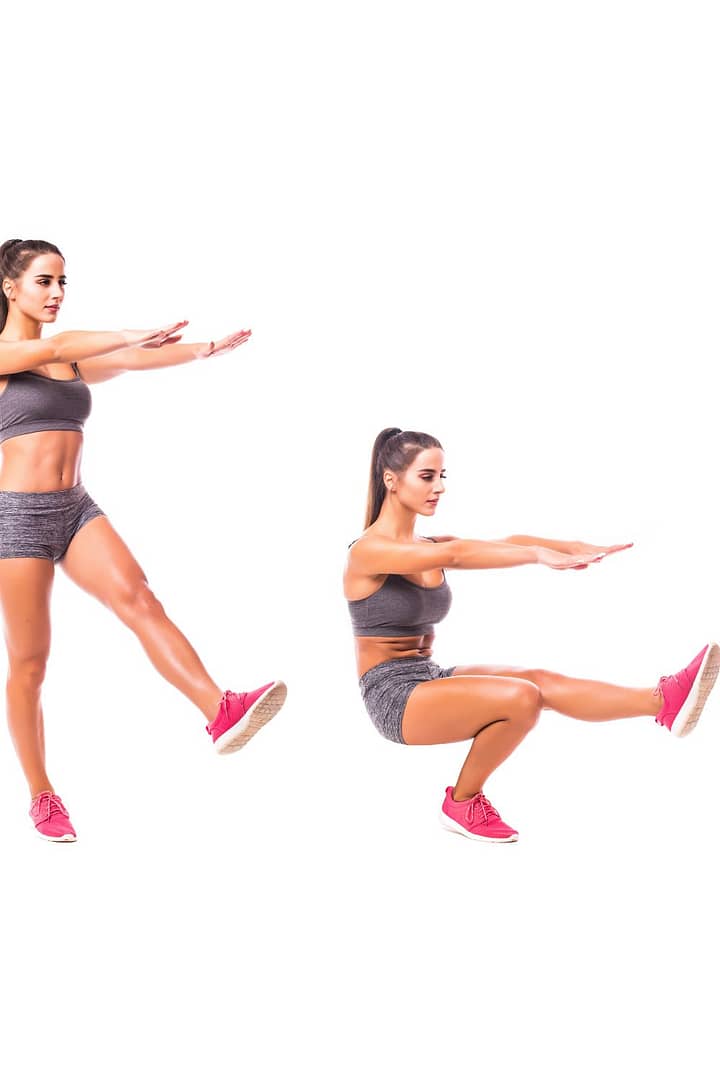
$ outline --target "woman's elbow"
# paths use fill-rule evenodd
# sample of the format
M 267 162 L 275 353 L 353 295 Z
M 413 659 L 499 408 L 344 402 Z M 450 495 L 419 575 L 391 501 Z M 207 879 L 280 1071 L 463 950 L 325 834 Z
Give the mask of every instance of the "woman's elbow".
M 458 568 L 462 568 L 463 560 L 466 555 L 466 546 L 462 540 L 453 540 L 446 545 L 447 549 L 447 554 L 445 559 L 444 566 L 449 569 Z

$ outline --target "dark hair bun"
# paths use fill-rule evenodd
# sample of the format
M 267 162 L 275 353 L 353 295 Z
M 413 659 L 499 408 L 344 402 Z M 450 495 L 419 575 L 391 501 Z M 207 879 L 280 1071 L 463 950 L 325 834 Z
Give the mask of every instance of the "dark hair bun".
M 376 438 L 376 445 L 380 446 L 396 435 L 401 434 L 403 429 L 396 427 L 390 428 L 390 427 L 382 430 Z

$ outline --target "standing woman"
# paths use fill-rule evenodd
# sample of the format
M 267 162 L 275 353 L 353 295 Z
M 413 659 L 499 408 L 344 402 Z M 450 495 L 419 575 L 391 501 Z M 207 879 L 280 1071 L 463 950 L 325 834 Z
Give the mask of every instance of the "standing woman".
M 580 569 L 630 545 L 603 546 L 514 535 L 502 541 L 464 540 L 449 536 L 431 538 L 415 535 L 416 516 L 432 517 L 445 487 L 444 454 L 438 439 L 423 433 L 387 428 L 378 435 L 373 450 L 365 533 L 351 545 L 343 583 L 354 630 L 361 695 L 371 718 L 382 735 L 395 742 L 422 745 L 473 740 L 454 788 L 448 786 L 440 814 L 444 827 L 476 840 L 504 842 L 517 840 L 517 831 L 505 823 L 482 792 L 487 779 L 531 730 L 544 707 L 587 722 L 648 715 L 676 735 L 686 735 L 694 728 L 720 668 L 720 646 L 710 642 L 679 674 L 660 678 L 657 688 L 625 688 L 599 682 L 571 678 L 543 670 L 513 667 L 469 666 L 442 668 L 431 660 L 435 624 L 447 615 L 451 599 L 445 569 L 491 569 L 538 563 L 556 570 Z
M 250 331 L 238 332 L 216 343 L 178 344 L 185 321 L 156 331 L 66 332 L 42 339 L 43 325 L 54 324 L 63 301 L 66 281 L 63 255 L 55 245 L 42 241 L 11 240 L 0 246 L 0 441 L 3 450 L 0 471 L 0 605 L 8 654 L 7 709 L 9 727 L 31 794 L 30 815 L 39 834 L 49 840 L 76 840 L 75 831 L 46 771 L 41 691 L 50 645 L 50 597 L 56 561 L 76 584 L 100 600 L 134 632 L 157 670 L 200 709 L 218 753 L 239 750 L 281 707 L 286 697 L 286 686 L 278 680 L 246 693 L 223 692 L 210 676 L 191 645 L 169 618 L 149 587 L 142 568 L 81 482 L 82 429 L 92 407 L 89 385 L 132 371 L 172 366 L 232 350 L 248 339 Z

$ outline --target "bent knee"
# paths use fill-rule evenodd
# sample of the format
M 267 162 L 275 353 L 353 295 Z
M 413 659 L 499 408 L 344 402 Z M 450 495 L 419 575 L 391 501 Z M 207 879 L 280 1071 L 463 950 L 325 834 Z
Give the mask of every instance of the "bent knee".
M 536 724 L 543 705 L 543 697 L 540 687 L 535 683 L 526 679 L 521 678 L 513 680 L 511 709 L 512 707 L 512 720 L 521 725 L 528 730 Z
M 557 682 L 560 677 L 555 672 L 544 669 L 532 669 L 522 673 L 521 678 L 526 679 L 533 683 L 539 689 L 542 699 L 541 708 L 548 707 L 546 703 L 547 699 L 551 696 Z

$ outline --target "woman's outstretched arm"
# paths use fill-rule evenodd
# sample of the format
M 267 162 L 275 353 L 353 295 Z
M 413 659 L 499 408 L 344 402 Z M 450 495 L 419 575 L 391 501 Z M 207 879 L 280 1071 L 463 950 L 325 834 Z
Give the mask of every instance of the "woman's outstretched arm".
M 498 542 L 524 546 L 541 546 L 556 551 L 574 555 L 590 555 L 601 556 L 617 552 L 632 547 L 632 543 L 602 546 L 594 545 L 581 541 L 554 540 L 522 535 L 513 535 Z
M 248 340 L 251 335 L 251 330 L 241 330 L 217 341 L 189 344 L 178 344 L 174 341 L 167 342 L 151 351 L 147 348 L 127 348 L 110 356 L 93 358 L 83 363 L 82 374 L 85 381 L 92 383 L 102 381 L 130 371 L 152 370 L 184 364 L 195 360 L 219 355 L 233 350 Z
M 83 331 L 64 332 L 47 338 L 18 341 L 0 341 L 0 376 L 7 375 L 55 363 L 69 363 L 89 360 L 122 350 L 137 349 L 141 352 L 149 348 L 159 348 L 169 341 L 179 341 L 179 332 L 188 324 L 184 321 L 161 329 L 138 331 L 129 330 L 105 332 Z
M 349 552 L 349 564 L 356 573 L 368 576 L 387 574 L 409 574 L 434 569 L 496 569 L 538 563 L 557 569 L 581 568 L 587 566 L 588 562 L 597 560 L 598 556 L 573 555 L 546 548 L 541 545 L 520 545 L 490 541 L 456 539 L 429 544 L 400 542 L 377 534 L 370 534 L 355 543 Z

